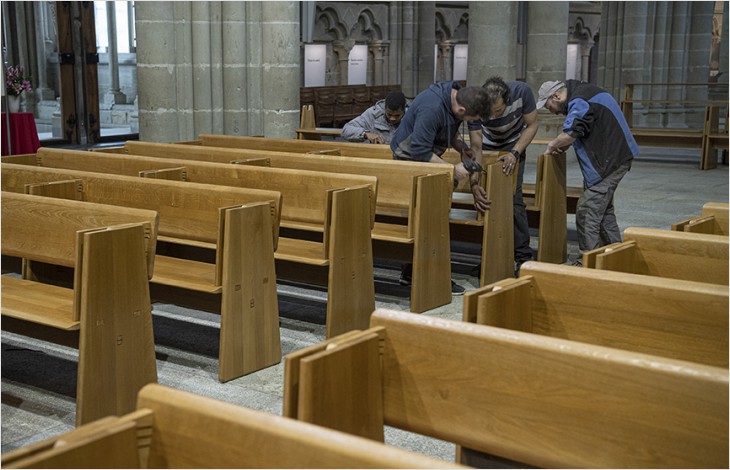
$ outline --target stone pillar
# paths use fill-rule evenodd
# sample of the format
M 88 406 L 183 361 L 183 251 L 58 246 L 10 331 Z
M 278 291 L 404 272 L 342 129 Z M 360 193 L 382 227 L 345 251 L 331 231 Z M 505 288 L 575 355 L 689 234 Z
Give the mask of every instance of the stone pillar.
M 403 93 L 409 97 L 414 97 L 419 93 L 417 73 L 418 69 L 418 29 L 417 14 L 419 2 L 406 1 L 400 6 L 402 15 L 401 30 L 401 45 L 400 49 L 401 55 L 400 67 L 401 75 L 401 84 Z
M 444 41 L 438 44 L 439 52 L 436 73 L 436 81 L 446 81 L 453 80 L 453 57 L 454 41 Z
M 299 7 L 297 3 L 229 2 L 141 2 L 136 5 L 138 89 L 140 140 L 175 141 L 196 139 L 201 132 L 224 133 L 234 135 L 265 135 L 271 137 L 293 137 L 298 123 L 298 104 L 301 66 L 299 55 Z
M 333 50 L 337 58 L 337 69 L 338 71 L 337 78 L 338 76 L 337 85 L 348 85 L 349 69 L 349 56 L 350 52 L 355 45 L 355 41 L 351 39 L 343 41 L 333 41 Z
M 418 86 L 416 94 L 428 88 L 434 81 L 435 27 L 435 2 L 429 1 L 417 2 L 418 37 L 417 86 Z
M 729 51 L 728 36 L 728 29 L 730 29 L 729 21 L 730 19 L 728 9 L 728 2 L 724 2 L 723 7 L 723 16 L 721 38 L 720 42 L 719 65 L 719 69 L 718 82 L 724 83 L 728 83 L 728 77 L 729 73 L 728 66 L 728 60 L 730 55 Z
M 536 98 L 539 87 L 542 83 L 549 80 L 562 80 L 566 79 L 568 33 L 569 19 L 569 2 L 528 2 L 527 21 L 528 25 L 525 70 L 525 77 Z M 538 117 L 540 124 L 537 137 L 553 137 L 561 132 L 564 117 L 555 116 L 545 111 L 540 111 Z M 545 147 L 537 146 L 531 146 L 533 151 L 542 151 Z M 550 22 L 544 19 L 550 17 Z
M 606 2 L 602 4 L 602 19 L 599 64 L 599 84 L 619 99 L 623 97 L 626 83 L 675 83 L 708 82 L 710 57 L 713 2 Z M 670 110 L 665 104 L 634 113 L 634 124 L 638 126 L 670 127 L 699 126 L 702 119 L 701 113 L 682 107 Z M 707 87 L 635 87 L 633 98 L 690 100 L 695 99 L 707 99 Z
M 368 43 L 369 52 L 373 55 L 373 76 L 371 82 L 372 85 L 382 85 L 386 84 L 384 80 L 388 76 L 385 71 L 386 61 L 388 54 L 389 43 L 386 41 L 380 40 L 376 40 Z
M 118 58 L 118 49 L 116 40 L 117 36 L 115 5 L 114 1 L 106 1 L 106 6 L 108 45 L 108 57 L 110 80 L 110 87 L 104 95 L 102 100 L 104 105 L 109 109 L 115 104 L 126 104 L 126 96 L 120 90 Z
M 496 75 L 501 76 L 506 82 L 516 79 L 518 2 L 491 2 L 469 1 L 469 47 L 467 81 L 469 85 L 482 85 L 487 78 Z M 554 23 L 551 17 L 549 23 Z M 540 22 L 545 22 L 543 17 Z
M 295 130 L 299 124 L 299 89 L 301 85 L 300 26 L 298 2 L 261 2 L 262 52 L 262 81 L 260 91 L 264 98 L 263 106 L 264 114 L 264 135 L 268 137 L 295 138 Z
M 387 84 L 401 84 L 401 72 L 400 74 L 402 33 L 401 30 L 401 6 L 403 2 L 389 2 L 388 8 L 389 18 L 389 40 L 388 57 L 386 62 L 388 70 L 387 77 Z

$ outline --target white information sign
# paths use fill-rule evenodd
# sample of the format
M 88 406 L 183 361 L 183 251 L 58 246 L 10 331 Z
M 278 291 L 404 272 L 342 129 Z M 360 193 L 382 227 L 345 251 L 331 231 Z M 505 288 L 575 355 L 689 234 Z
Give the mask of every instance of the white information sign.
M 305 44 L 304 55 L 304 86 L 308 87 L 325 86 L 326 58 L 326 45 L 314 44 Z
M 368 50 L 367 45 L 354 45 L 349 55 L 348 78 L 348 85 L 366 84 L 367 80 Z
M 468 44 L 458 44 L 454 45 L 453 56 L 453 80 L 457 81 L 466 80 L 467 78 Z

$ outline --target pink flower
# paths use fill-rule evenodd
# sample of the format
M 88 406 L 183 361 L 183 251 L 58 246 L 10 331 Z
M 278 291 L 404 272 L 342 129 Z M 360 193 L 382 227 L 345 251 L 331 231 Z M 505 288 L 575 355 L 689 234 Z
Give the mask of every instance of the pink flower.
M 25 68 L 22 66 L 8 66 L 6 69 L 6 77 L 5 81 L 6 87 L 6 93 L 11 96 L 18 96 L 24 91 L 32 92 L 32 87 L 30 81 L 31 77 L 25 75 Z

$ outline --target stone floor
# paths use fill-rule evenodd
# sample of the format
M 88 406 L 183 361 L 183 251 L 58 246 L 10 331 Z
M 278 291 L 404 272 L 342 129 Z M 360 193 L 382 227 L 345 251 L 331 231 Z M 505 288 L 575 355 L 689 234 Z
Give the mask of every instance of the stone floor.
M 76 350 L 8 333 L 2 332 L 2 452 L 8 451 L 72 429 L 75 418 Z M 219 315 L 156 301 L 153 311 L 159 383 L 275 414 L 282 413 L 283 363 L 223 384 L 217 381 L 217 350 Z M 620 227 L 640 226 L 669 229 L 671 223 L 700 213 L 702 203 L 709 201 L 728 202 L 728 168 L 725 164 L 711 171 L 698 171 L 699 152 L 645 148 L 619 187 L 614 201 Z M 282 353 L 286 354 L 324 340 L 325 292 L 281 283 L 279 289 Z M 408 291 L 398 285 L 399 266 L 379 261 L 376 267 L 376 306 L 408 310 Z M 386 429 L 386 443 L 453 462 L 455 448 L 452 444 L 393 429 Z M 452 275 L 456 282 L 469 290 L 478 287 L 478 279 L 469 273 L 479 260 L 477 245 L 453 244 Z M 460 320 L 463 297 L 454 297 L 451 304 L 428 312 L 424 315 Z M 573 154 L 568 156 L 568 185 L 579 186 L 582 180 Z M 568 216 L 569 262 L 577 256 L 574 216 Z M 535 158 L 528 158 L 525 181 L 535 181 Z M 533 232 L 532 247 L 536 249 L 537 240 Z

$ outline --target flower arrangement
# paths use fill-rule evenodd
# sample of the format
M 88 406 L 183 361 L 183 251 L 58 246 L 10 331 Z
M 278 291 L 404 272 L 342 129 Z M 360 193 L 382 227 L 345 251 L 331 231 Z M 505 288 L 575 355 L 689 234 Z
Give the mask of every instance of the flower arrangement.
M 22 66 L 8 66 L 6 70 L 6 77 L 5 81 L 6 85 L 6 93 L 10 96 L 19 96 L 24 91 L 31 91 L 32 89 L 30 81 L 30 76 L 25 77 L 25 68 Z

